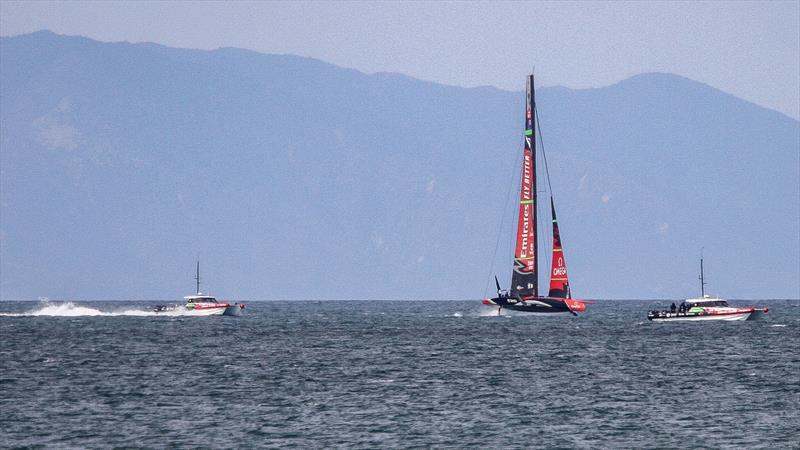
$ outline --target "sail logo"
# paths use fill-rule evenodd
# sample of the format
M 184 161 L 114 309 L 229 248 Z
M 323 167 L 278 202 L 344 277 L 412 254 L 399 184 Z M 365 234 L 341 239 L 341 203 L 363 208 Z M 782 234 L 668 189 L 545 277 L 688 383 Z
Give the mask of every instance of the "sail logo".
M 524 206 L 524 217 L 522 233 L 522 243 L 521 248 L 520 257 L 527 257 L 529 248 L 530 227 L 530 213 L 529 211 L 530 207 L 529 203 Z
M 523 178 L 522 183 L 522 200 L 530 200 L 532 195 L 532 172 L 531 155 L 529 150 L 526 150 L 524 157 Z
M 526 114 L 525 147 L 523 153 L 523 168 L 521 177 L 520 205 L 518 218 L 517 237 L 514 266 L 514 273 L 527 276 L 536 272 L 535 238 L 536 232 L 534 226 L 535 204 L 533 188 L 535 174 L 533 170 L 534 163 L 532 152 L 532 126 L 533 110 L 531 102 L 532 96 L 529 79 L 527 97 Z M 533 285 L 529 283 L 529 289 Z
M 523 275 L 527 275 L 533 271 L 533 260 L 524 260 L 514 259 L 514 265 L 513 270 L 517 273 Z M 518 290 L 522 288 L 521 286 L 516 286 Z
M 530 150 L 524 150 L 524 159 L 522 179 L 520 212 L 519 243 L 518 253 L 519 257 L 524 258 L 533 253 L 533 248 L 534 240 L 532 225 L 532 209 L 533 205 L 532 198 L 532 163 Z M 531 263 L 524 263 L 526 270 Z
M 552 277 L 566 276 L 567 272 L 564 262 L 563 257 L 558 257 L 557 260 L 554 260 L 554 264 L 552 270 Z

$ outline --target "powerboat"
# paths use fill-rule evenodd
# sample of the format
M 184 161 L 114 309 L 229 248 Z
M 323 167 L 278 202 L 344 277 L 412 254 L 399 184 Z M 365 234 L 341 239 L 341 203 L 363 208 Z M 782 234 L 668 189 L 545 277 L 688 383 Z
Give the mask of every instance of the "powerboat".
M 670 310 L 654 310 L 648 312 L 647 318 L 652 321 L 697 321 L 720 320 L 732 321 L 745 320 L 754 320 L 759 318 L 763 314 L 768 312 L 769 308 L 756 308 L 751 306 L 741 307 L 730 306 L 726 300 L 718 298 L 713 298 L 705 294 L 702 298 L 693 298 L 684 300 L 677 308 L 670 308 Z
M 235 302 L 231 304 L 225 301 L 220 302 L 215 297 L 198 292 L 197 294 L 183 297 L 186 301 L 185 310 L 193 315 L 216 315 L 239 316 L 246 305 Z
M 673 302 L 669 310 L 653 310 L 648 312 L 647 319 L 653 321 L 701 321 L 718 320 L 733 321 L 758 319 L 763 314 L 768 312 L 768 308 L 756 308 L 751 306 L 743 307 L 734 307 L 729 305 L 726 300 L 716 297 L 712 297 L 704 293 L 704 286 L 708 283 L 704 282 L 703 260 L 701 251 L 699 280 L 701 285 L 701 297 L 685 299 L 677 308 Z
M 186 302 L 184 306 L 174 305 L 158 305 L 154 308 L 154 312 L 159 313 L 170 313 L 182 315 L 190 315 L 207 316 L 216 315 L 239 316 L 246 304 L 235 302 L 231 304 L 227 301 L 218 301 L 214 296 L 203 294 L 200 290 L 199 261 L 198 260 L 196 272 L 196 294 L 185 296 L 184 299 Z

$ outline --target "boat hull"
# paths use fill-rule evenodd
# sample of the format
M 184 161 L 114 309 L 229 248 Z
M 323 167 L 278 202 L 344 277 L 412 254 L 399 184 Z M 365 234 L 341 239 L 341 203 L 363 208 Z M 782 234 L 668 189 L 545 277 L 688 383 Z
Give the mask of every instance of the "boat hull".
M 706 315 L 684 316 L 658 317 L 648 318 L 654 322 L 683 321 L 687 322 L 702 321 L 738 321 L 747 320 L 751 315 L 750 311 L 746 313 L 741 313 L 722 315 Z
M 526 297 L 523 299 L 516 297 L 498 297 L 490 299 L 484 299 L 483 304 L 490 306 L 497 306 L 501 308 L 538 315 L 546 315 L 550 316 L 563 315 L 575 315 L 575 312 L 566 304 L 565 299 L 546 297 Z
M 697 314 L 689 313 L 675 313 L 664 311 L 651 311 L 648 315 L 648 319 L 654 322 L 683 321 L 685 322 L 702 321 L 734 321 L 755 320 L 759 319 L 761 315 L 767 312 L 767 308 L 762 309 L 752 308 L 740 308 L 729 311 L 720 311 L 706 312 Z
M 243 304 L 236 303 L 232 305 L 222 304 L 215 306 L 208 306 L 200 307 L 194 306 L 190 307 L 185 305 L 183 306 L 173 306 L 175 307 L 159 305 L 155 308 L 154 312 L 167 315 L 196 316 L 215 316 L 219 315 L 232 316 L 240 316 L 244 306 Z
M 223 315 L 228 307 L 222 306 L 224 307 L 195 308 L 186 308 L 187 315 L 206 316 Z
M 510 310 L 515 312 L 510 314 L 515 315 L 516 312 L 524 312 L 524 316 L 549 317 L 547 318 L 567 317 L 571 317 L 577 314 L 570 312 L 563 311 L 553 312 L 547 312 L 517 309 L 507 308 L 503 307 L 504 310 Z
M 228 316 L 240 316 L 243 309 L 244 309 L 244 305 L 242 304 L 234 303 L 236 304 L 228 306 L 225 310 L 224 309 L 223 315 Z

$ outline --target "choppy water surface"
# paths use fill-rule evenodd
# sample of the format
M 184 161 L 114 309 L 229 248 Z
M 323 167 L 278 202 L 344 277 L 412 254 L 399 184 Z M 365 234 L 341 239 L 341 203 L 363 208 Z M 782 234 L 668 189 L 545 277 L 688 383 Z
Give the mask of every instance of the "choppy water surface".
M 591 311 L 577 318 L 545 318 L 522 315 L 495 316 L 477 302 L 425 301 L 250 302 L 242 317 L 151 316 L 145 303 L 121 302 L 41 305 L 36 303 L 0 302 L 0 446 L 91 447 L 436 447 L 745 447 L 798 448 L 800 421 L 800 306 L 797 301 L 759 301 L 771 309 L 761 322 L 651 323 L 644 319 L 647 310 L 664 302 L 642 301 L 600 301 L 591 306 Z

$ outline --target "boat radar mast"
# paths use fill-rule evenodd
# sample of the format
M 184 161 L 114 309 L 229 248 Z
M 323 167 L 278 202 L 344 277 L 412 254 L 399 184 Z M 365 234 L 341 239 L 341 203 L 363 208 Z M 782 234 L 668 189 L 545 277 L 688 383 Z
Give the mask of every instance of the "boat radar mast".
M 705 298 L 704 287 L 707 283 L 704 280 L 703 258 L 703 249 L 701 248 L 700 268 L 700 272 L 699 279 L 701 286 L 701 298 Z
M 196 292 L 198 295 L 201 294 L 200 288 L 200 284 L 199 265 L 199 260 L 198 258 L 196 265 L 196 274 L 195 278 L 196 282 Z

